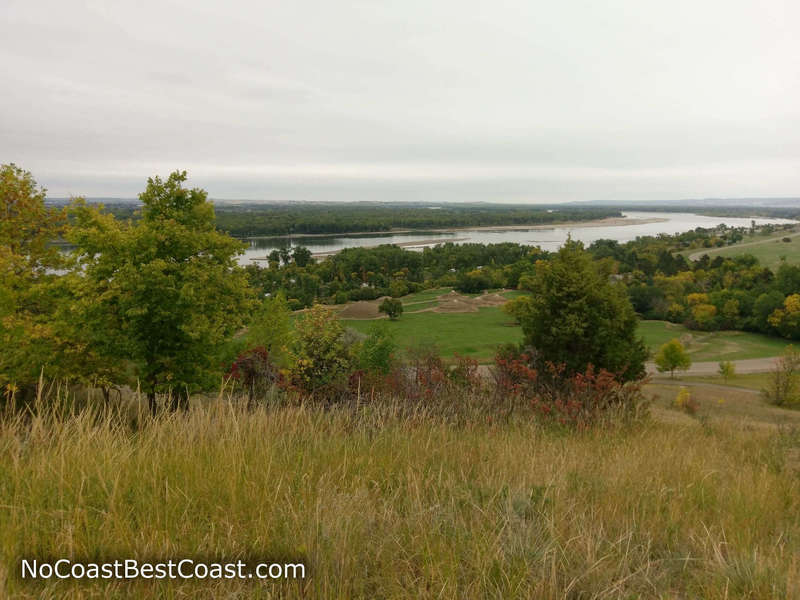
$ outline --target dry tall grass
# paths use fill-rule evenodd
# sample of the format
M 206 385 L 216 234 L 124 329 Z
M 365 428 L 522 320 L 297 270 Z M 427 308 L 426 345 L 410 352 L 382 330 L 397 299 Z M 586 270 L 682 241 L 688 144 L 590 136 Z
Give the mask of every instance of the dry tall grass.
M 800 440 L 795 434 L 732 426 L 678 426 L 653 423 L 625 430 L 566 433 L 542 428 L 524 417 L 506 423 L 477 419 L 457 425 L 423 413 L 399 417 L 390 407 L 320 410 L 303 407 L 259 408 L 251 413 L 221 401 L 134 424 L 114 413 L 87 410 L 67 417 L 51 411 L 5 419 L 0 432 L 0 578 L 11 597 L 140 597 L 589 598 L 800 598 L 800 481 L 793 458 Z M 309 577 L 301 583 L 130 581 L 32 583 L 18 578 L 20 557 L 94 560 L 121 558 L 304 558 Z

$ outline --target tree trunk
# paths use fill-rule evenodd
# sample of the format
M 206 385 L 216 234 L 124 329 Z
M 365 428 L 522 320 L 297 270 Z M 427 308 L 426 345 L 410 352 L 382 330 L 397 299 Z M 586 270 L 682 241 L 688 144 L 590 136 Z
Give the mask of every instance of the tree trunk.
M 184 386 L 175 390 L 174 395 L 171 395 L 170 407 L 172 411 L 176 412 L 179 410 L 188 411 L 189 404 L 188 389 Z
M 152 415 L 155 416 L 157 413 L 156 387 L 156 383 L 155 378 L 151 378 L 148 382 L 148 391 L 147 395 L 149 408 Z

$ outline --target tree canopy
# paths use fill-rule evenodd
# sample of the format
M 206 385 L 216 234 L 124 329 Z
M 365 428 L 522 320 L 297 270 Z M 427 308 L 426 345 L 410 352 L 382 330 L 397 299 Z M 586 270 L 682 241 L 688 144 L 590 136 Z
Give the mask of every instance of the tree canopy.
M 654 358 L 657 369 L 661 372 L 669 371 L 672 378 L 676 369 L 685 370 L 691 366 L 691 359 L 678 339 L 673 339 L 662 345 Z
M 179 399 L 184 399 L 202 384 L 213 369 L 216 353 L 222 343 L 242 326 L 251 307 L 251 292 L 243 271 L 234 258 L 242 251 L 243 244 L 215 230 L 213 209 L 204 190 L 184 187 L 186 172 L 174 172 L 166 180 L 156 177 L 149 179 L 146 189 L 141 195 L 141 219 L 122 223 L 100 209 L 78 202 L 73 209 L 74 220 L 67 237 L 75 246 L 79 264 L 72 282 L 80 310 L 76 318 L 90 334 L 87 345 L 102 348 L 102 354 L 132 360 L 135 372 L 153 407 L 156 393 L 170 391 Z
M 45 190 L 38 185 L 30 173 L 12 164 L 0 166 L 0 387 L 7 398 L 13 396 L 19 387 L 29 386 L 38 379 L 41 369 L 46 365 L 51 365 L 61 343 L 52 323 L 58 297 L 56 270 L 63 265 L 62 257 L 53 243 L 57 241 L 62 231 L 64 220 L 63 211 L 45 207 Z
M 625 379 L 636 379 L 643 375 L 647 351 L 643 342 L 636 334 L 637 319 L 627 295 L 625 286 L 611 281 L 607 272 L 600 268 L 583 249 L 583 244 L 569 239 L 551 261 L 537 261 L 534 276 L 523 276 L 519 287 L 532 291 L 532 295 L 519 298 L 508 304 L 508 309 L 519 321 L 523 330 L 525 344 L 533 348 L 538 359 L 564 365 L 569 372 L 584 372 L 589 365 L 620 374 Z

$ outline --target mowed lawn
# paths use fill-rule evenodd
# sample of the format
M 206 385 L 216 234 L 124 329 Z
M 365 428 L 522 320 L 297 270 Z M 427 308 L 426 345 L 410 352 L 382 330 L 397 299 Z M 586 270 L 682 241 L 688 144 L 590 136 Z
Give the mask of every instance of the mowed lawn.
M 473 313 L 453 313 L 449 314 L 432 312 L 406 313 L 394 321 L 384 320 L 395 334 L 398 345 L 403 349 L 422 346 L 435 346 L 443 357 L 450 358 L 456 353 L 476 359 L 482 362 L 490 361 L 499 345 L 507 343 L 520 343 L 523 337 L 521 328 L 514 323 L 514 319 L 497 307 L 484 307 Z M 346 326 L 367 334 L 375 320 L 344 320 Z
M 401 349 L 428 345 L 435 346 L 443 357 L 450 358 L 456 353 L 474 358 L 482 362 L 490 362 L 498 346 L 507 343 L 520 343 L 523 337 L 521 328 L 498 307 L 485 307 L 474 313 L 439 313 L 433 312 L 405 313 L 395 321 L 384 320 L 395 334 L 397 343 Z M 692 331 L 683 326 L 662 321 L 640 321 L 639 333 L 654 354 L 663 343 L 675 338 L 683 339 L 693 361 L 738 360 L 779 356 L 788 344 L 785 340 L 760 334 L 737 331 L 708 332 Z M 344 320 L 345 325 L 366 334 L 376 320 Z M 420 307 L 429 308 L 430 304 L 426 303 Z M 414 306 L 408 306 L 406 310 L 412 310 Z
M 693 361 L 739 360 L 770 357 L 780 355 L 788 344 L 786 340 L 761 334 L 737 331 L 726 331 L 710 332 L 692 331 L 681 325 L 660 321 L 641 321 L 639 331 L 648 347 L 655 353 L 662 344 L 674 338 L 682 339 Z

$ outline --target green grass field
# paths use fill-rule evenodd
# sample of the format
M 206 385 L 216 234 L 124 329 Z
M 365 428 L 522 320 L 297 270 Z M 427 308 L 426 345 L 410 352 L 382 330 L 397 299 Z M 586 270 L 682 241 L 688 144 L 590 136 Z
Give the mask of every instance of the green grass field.
M 407 295 L 400 298 L 404 305 L 423 302 L 435 301 L 437 297 L 450 292 L 453 288 L 438 288 L 434 289 L 428 290 Z
M 693 250 L 682 253 L 686 256 L 693 256 L 697 257 L 707 254 L 711 257 L 720 256 L 727 257 L 745 254 L 750 254 L 758 258 L 760 264 L 774 269 L 780 264 L 782 256 L 786 258 L 787 262 L 794 263 L 800 262 L 800 237 L 796 232 L 788 231 L 768 236 L 759 235 L 747 236 L 739 243 L 721 248 Z M 792 240 L 788 243 L 780 240 L 788 236 Z
M 498 345 L 506 343 L 518 343 L 522 341 L 522 332 L 520 327 L 514 324 L 513 318 L 495 307 L 480 308 L 477 313 L 463 313 L 447 314 L 428 312 L 413 314 L 405 313 L 395 321 L 388 321 L 390 327 L 395 334 L 397 343 L 402 349 L 424 345 L 436 345 L 443 357 L 450 358 L 456 353 L 474 358 L 482 362 L 488 362 L 493 357 Z M 360 320 L 345 320 L 345 325 L 366 334 L 374 321 Z
M 485 307 L 474 313 L 457 313 L 453 314 L 426 312 L 416 314 L 406 313 L 395 321 L 390 321 L 389 325 L 394 332 L 399 346 L 405 348 L 429 344 L 435 345 L 444 357 L 450 358 L 456 352 L 484 362 L 490 361 L 499 345 L 507 343 L 518 343 L 522 341 L 522 332 L 520 327 L 513 324 L 513 319 L 496 307 Z M 738 331 L 706 332 L 691 331 L 680 325 L 659 321 L 641 321 L 638 329 L 647 346 L 654 352 L 664 343 L 671 339 L 692 336 L 687 346 L 693 361 L 737 360 L 777 356 L 782 353 L 787 344 L 784 340 L 763 335 Z M 345 325 L 366 334 L 374 320 L 344 320 Z M 431 302 L 420 305 L 407 306 L 407 310 L 432 307 Z
M 413 312 L 417 311 L 426 310 L 430 308 L 434 308 L 438 306 L 439 302 L 435 300 L 428 301 L 421 301 L 410 303 L 403 302 L 404 312 Z
M 663 344 L 671 339 L 686 336 L 690 341 L 685 345 L 693 361 L 737 360 L 768 357 L 780 355 L 788 344 L 785 340 L 760 334 L 736 331 L 703 332 L 690 330 L 682 326 L 662 321 L 641 321 L 639 331 L 645 342 L 654 352 Z

